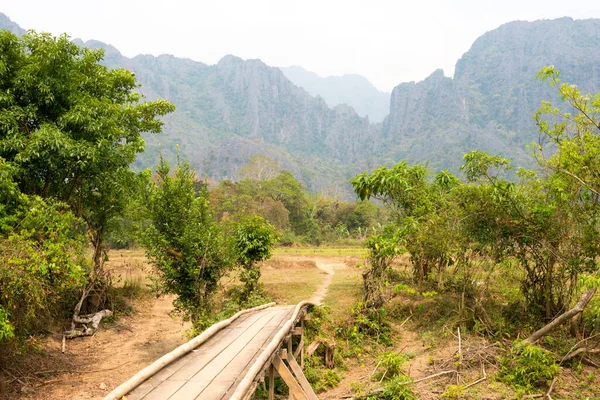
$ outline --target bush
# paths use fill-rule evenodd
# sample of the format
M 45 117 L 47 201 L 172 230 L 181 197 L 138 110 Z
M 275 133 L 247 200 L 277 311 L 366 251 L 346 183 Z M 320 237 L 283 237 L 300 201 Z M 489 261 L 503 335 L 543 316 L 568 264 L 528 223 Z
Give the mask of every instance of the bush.
M 158 181 L 150 187 L 149 203 L 151 226 L 143 233 L 143 243 L 146 248 L 148 257 L 154 266 L 156 271 L 155 288 L 159 294 L 175 294 L 177 298 L 174 303 L 177 309 L 195 324 L 208 318 L 212 313 L 212 298 L 219 285 L 220 279 L 236 265 L 231 240 L 225 236 L 221 227 L 216 224 L 208 209 L 208 194 L 205 188 L 197 182 L 195 174 L 186 163 L 180 162 L 174 176 L 170 175 L 170 166 L 162 159 L 157 169 Z
M 14 336 L 14 328 L 8 319 L 8 313 L 0 305 L 0 343 L 4 341 L 12 339 Z
M 261 217 L 255 216 L 240 219 L 236 225 L 234 233 L 235 252 L 242 269 L 240 276 L 240 280 L 244 283 L 245 287 L 246 295 L 248 295 L 257 289 L 261 273 L 259 262 L 269 258 L 272 253 L 272 249 L 278 238 L 274 227 Z
M 506 356 L 501 359 L 501 368 L 497 376 L 498 380 L 508 384 L 518 389 L 526 391 L 546 385 L 555 377 L 559 374 L 560 368 L 554 357 L 546 352 L 538 346 L 532 345 L 528 345 L 521 348 L 513 349 L 510 355 Z
M 7 237 L 0 239 L 0 307 L 2 311 L 0 315 L 0 331 L 5 331 L 4 338 L 8 339 L 13 333 L 19 337 L 27 336 L 38 328 L 45 326 L 48 320 L 61 315 L 61 298 L 81 287 L 85 282 L 86 271 L 83 257 L 86 243 L 84 231 L 81 222 L 60 203 L 50 203 L 36 197 L 27 199 L 23 210 L 19 214 L 19 225 L 9 233 Z
M 400 375 L 402 371 L 400 370 L 404 364 L 408 359 L 404 354 L 391 351 L 380 354 L 378 358 L 378 369 L 381 368 L 382 369 L 378 373 L 374 374 L 372 378 L 377 381 L 381 380 L 385 378 L 390 379 Z
M 410 386 L 412 382 L 411 378 L 403 375 L 399 375 L 386 382 L 383 387 L 383 391 L 380 393 L 374 394 L 367 396 L 367 400 L 417 400 L 417 399 Z

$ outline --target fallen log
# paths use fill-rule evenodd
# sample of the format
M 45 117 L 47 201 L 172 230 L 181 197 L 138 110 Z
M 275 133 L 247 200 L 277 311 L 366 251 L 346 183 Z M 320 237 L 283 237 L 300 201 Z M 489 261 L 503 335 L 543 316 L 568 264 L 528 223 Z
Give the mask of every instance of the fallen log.
M 596 293 L 596 288 L 593 288 L 584 293 L 576 305 L 571 309 L 565 312 L 537 331 L 527 338 L 516 345 L 517 348 L 527 345 L 533 345 L 540 339 L 557 327 L 567 321 L 572 319 L 575 316 L 581 313 Z

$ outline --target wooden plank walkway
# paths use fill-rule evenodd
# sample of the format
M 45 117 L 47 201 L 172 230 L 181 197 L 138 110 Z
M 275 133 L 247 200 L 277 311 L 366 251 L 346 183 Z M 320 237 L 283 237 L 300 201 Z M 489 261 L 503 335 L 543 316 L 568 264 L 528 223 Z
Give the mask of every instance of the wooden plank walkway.
M 292 317 L 294 306 L 276 306 L 241 316 L 228 327 L 220 331 L 193 351 L 164 368 L 135 389 L 125 397 L 129 400 L 160 400 L 175 399 L 180 400 L 193 399 L 212 400 L 229 399 L 252 364 L 284 324 Z

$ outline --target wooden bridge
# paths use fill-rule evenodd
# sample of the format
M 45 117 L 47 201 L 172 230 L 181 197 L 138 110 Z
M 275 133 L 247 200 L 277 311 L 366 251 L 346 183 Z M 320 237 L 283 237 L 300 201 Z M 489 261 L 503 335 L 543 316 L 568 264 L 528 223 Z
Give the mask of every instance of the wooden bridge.
M 310 318 L 308 308 L 313 303 L 303 302 L 295 306 L 277 306 L 273 303 L 240 312 L 229 319 L 215 324 L 200 335 L 157 360 L 111 392 L 104 400 L 118 400 L 124 397 L 128 400 L 200 399 L 204 400 L 231 399 L 239 400 L 251 398 L 259 383 L 268 378 L 269 400 L 274 398 L 274 376 L 280 376 L 289 388 L 290 396 L 298 400 L 318 400 L 302 371 L 304 360 L 304 321 Z M 325 355 L 332 358 L 328 351 Z

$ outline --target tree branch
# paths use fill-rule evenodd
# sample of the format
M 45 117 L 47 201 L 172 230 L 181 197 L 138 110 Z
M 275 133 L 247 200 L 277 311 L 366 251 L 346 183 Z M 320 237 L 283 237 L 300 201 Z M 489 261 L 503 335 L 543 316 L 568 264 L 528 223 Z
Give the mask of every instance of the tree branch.
M 533 344 L 558 326 L 575 316 L 581 313 L 596 293 L 596 288 L 593 288 L 584 293 L 574 308 L 567 311 L 562 314 L 521 342 L 516 347 L 518 348 L 529 344 Z

